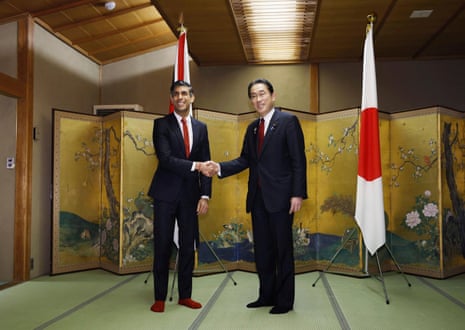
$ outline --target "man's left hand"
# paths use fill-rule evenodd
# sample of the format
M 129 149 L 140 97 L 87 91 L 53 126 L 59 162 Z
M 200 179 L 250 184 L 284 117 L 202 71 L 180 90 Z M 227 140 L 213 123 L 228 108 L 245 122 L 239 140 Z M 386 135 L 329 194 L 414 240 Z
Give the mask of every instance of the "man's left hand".
M 290 207 L 289 214 L 295 213 L 296 212 L 300 210 L 302 205 L 303 198 L 301 197 L 292 197 L 290 203 Z
M 206 214 L 208 210 L 208 199 L 204 198 L 201 198 L 198 203 L 197 208 L 197 214 L 200 215 Z

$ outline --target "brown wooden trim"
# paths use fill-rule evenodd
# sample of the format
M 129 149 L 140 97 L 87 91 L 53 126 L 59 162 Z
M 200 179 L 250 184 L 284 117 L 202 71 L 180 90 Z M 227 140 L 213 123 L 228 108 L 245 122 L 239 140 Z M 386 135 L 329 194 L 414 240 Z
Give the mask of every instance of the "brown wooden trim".
M 58 6 L 54 6 L 50 8 L 47 8 L 47 9 L 34 12 L 32 14 L 33 17 L 45 16 L 69 9 L 75 8 L 81 6 L 89 4 L 91 4 L 96 1 L 94 0 L 82 0 L 78 1 L 74 1 L 70 3 L 66 3 Z
M 0 90 L 7 95 L 10 96 L 18 98 L 23 96 L 25 93 L 25 86 L 23 82 L 18 79 L 14 78 L 10 76 L 0 72 Z
M 81 26 L 97 22 L 111 18 L 123 15 L 148 8 L 153 7 L 152 3 L 146 3 L 135 6 L 126 8 L 121 10 L 117 10 L 103 16 L 98 16 L 86 19 L 76 21 L 76 22 L 69 23 L 59 26 L 52 27 L 55 32 L 60 32 Z
M 152 25 L 164 22 L 162 18 L 158 18 L 153 20 L 124 28 L 118 29 L 120 30 L 115 30 L 107 31 L 102 33 L 84 37 L 79 39 L 73 40 L 72 43 L 74 45 L 78 45 L 84 43 L 96 41 L 105 38 L 121 34 L 132 31 Z
M 317 64 L 310 64 L 310 113 L 318 114 L 320 112 L 319 109 L 319 65 Z
M 123 42 L 117 43 L 113 43 L 113 44 L 106 47 L 102 47 L 94 51 L 89 51 L 88 54 L 92 56 L 96 56 L 96 54 L 99 54 L 107 52 L 111 50 L 117 49 L 135 44 L 139 42 L 141 42 L 149 40 L 153 40 L 153 36 L 151 35 L 145 35 L 145 36 L 132 40 L 128 40 Z
M 17 110 L 16 164 L 15 216 L 14 249 L 14 271 L 13 278 L 15 282 L 27 281 L 30 277 L 31 233 L 32 171 L 32 137 L 33 115 L 33 62 L 32 35 L 33 23 L 32 18 L 29 16 L 18 21 L 18 79 L 25 85 L 24 94 L 18 99 Z

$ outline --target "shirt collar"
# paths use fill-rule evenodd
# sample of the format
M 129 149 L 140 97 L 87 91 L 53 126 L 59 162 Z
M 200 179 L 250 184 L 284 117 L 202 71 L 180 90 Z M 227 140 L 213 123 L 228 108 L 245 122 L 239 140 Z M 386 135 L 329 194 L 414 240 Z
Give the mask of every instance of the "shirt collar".
M 188 123 L 190 122 L 190 116 L 184 117 L 183 117 L 179 115 L 175 112 L 173 112 L 173 113 L 177 119 L 178 122 L 180 122 L 182 118 L 185 118 L 187 124 Z
M 275 111 L 275 110 L 273 107 L 272 110 L 269 112 L 263 117 L 262 117 L 265 121 L 265 123 L 269 123 Z

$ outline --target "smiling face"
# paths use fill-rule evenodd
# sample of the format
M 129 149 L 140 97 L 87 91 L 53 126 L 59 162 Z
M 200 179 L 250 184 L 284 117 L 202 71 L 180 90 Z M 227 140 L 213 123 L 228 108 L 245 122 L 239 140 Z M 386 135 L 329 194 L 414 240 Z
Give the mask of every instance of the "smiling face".
M 195 98 L 194 94 L 190 91 L 189 87 L 185 86 L 175 86 L 170 96 L 172 102 L 174 106 L 174 110 L 179 116 L 185 117 L 189 115 L 190 109 L 190 105 L 194 102 Z
M 249 93 L 249 97 L 252 104 L 257 112 L 261 116 L 259 117 L 263 117 L 271 111 L 274 106 L 275 98 L 275 92 L 271 93 L 267 85 L 263 83 L 256 83 L 250 87 Z

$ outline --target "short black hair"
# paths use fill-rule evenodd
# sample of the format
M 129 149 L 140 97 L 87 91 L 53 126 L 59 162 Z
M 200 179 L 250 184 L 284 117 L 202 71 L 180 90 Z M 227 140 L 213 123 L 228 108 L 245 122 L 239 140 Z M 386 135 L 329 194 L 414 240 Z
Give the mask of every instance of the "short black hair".
M 170 88 L 170 94 L 172 95 L 176 87 L 183 86 L 188 87 L 190 95 L 193 95 L 194 93 L 193 87 L 187 82 L 183 80 L 178 80 L 173 82 Z
M 271 83 L 271 82 L 266 79 L 262 78 L 258 78 L 249 83 L 248 88 L 248 94 L 249 100 L 251 97 L 251 88 L 255 85 L 260 83 L 265 85 L 271 94 L 275 93 L 274 92 L 274 89 L 272 84 Z

